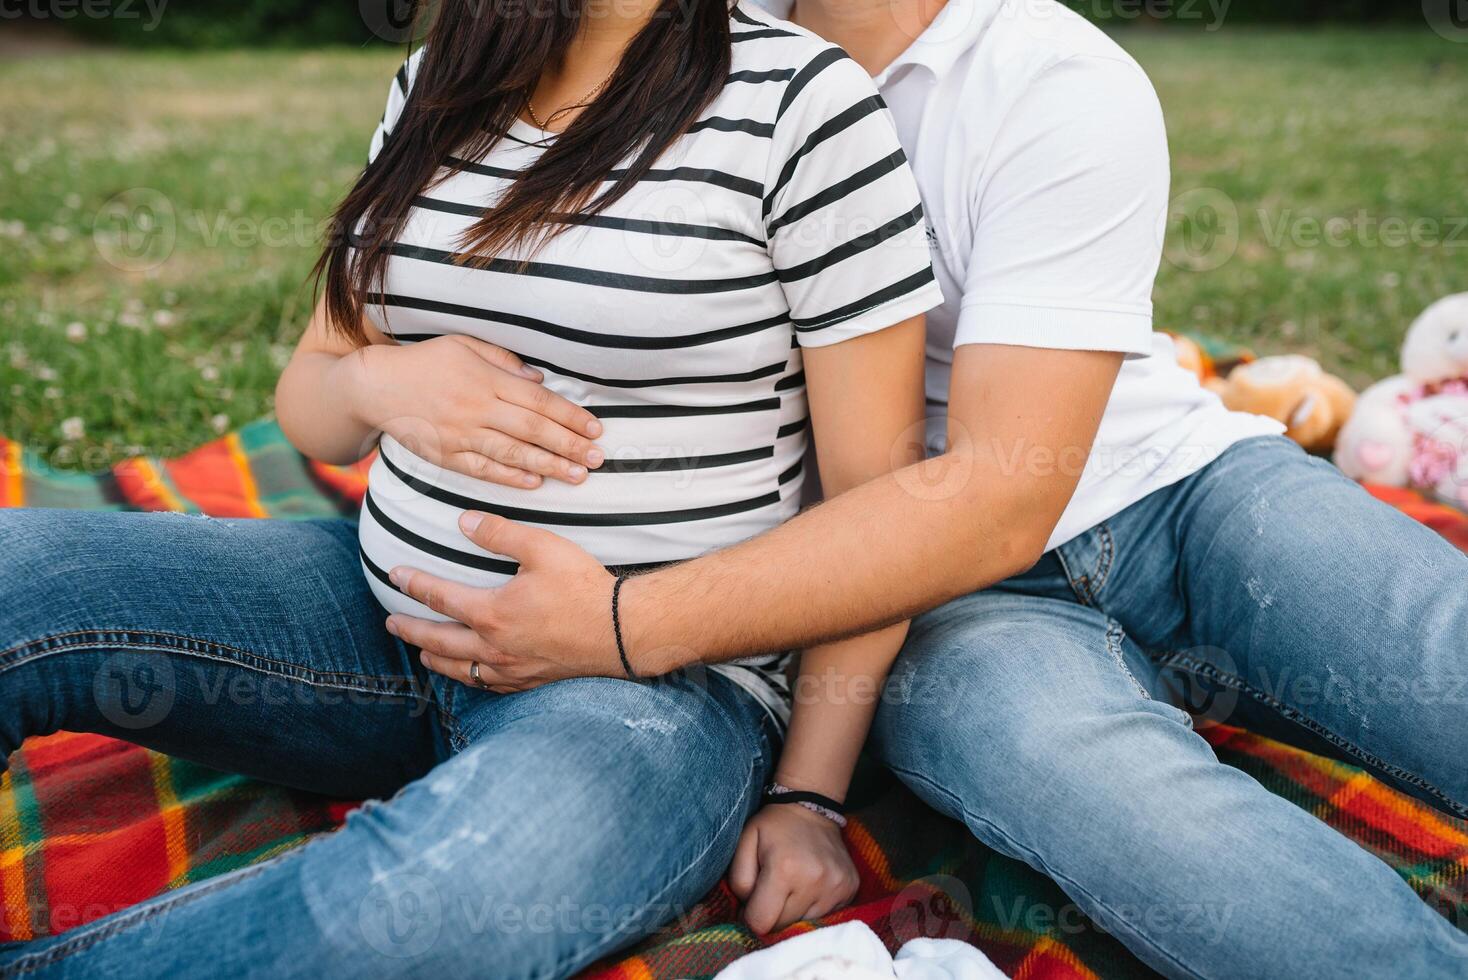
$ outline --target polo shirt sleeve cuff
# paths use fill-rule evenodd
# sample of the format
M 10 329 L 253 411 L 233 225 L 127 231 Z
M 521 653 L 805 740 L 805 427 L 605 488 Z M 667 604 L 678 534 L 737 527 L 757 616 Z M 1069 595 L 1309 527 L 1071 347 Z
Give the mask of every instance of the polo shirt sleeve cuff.
M 1145 356 L 1151 354 L 1154 335 L 1152 316 L 1148 312 L 1081 308 L 977 300 L 963 304 L 953 343 L 955 347 L 970 344 L 993 344 L 1039 348 L 1120 352 L 1132 356 Z
M 815 325 L 797 327 L 798 343 L 803 347 L 817 347 L 828 346 L 886 329 L 936 308 L 943 303 L 942 291 L 936 281 L 930 281 L 921 288 L 876 306 L 856 312 L 846 318 Z

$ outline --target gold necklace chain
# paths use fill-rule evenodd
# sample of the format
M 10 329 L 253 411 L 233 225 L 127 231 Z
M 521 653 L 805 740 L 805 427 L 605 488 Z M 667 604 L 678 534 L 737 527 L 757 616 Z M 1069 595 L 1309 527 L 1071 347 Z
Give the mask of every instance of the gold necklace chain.
M 550 132 L 549 127 L 555 120 L 569 112 L 588 106 L 610 82 L 615 72 L 615 70 L 596 86 L 582 97 L 580 101 L 564 107 L 553 112 L 543 121 L 536 112 L 532 101 L 527 97 L 526 108 L 532 122 L 544 132 Z

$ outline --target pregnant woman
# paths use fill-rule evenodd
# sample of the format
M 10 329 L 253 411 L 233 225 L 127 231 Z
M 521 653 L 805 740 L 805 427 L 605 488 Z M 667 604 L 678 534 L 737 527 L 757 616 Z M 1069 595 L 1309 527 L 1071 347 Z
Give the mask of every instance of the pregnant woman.
M 352 461 L 381 440 L 361 523 L 192 520 L 170 515 L 0 511 L 0 755 L 55 729 L 99 732 L 259 778 L 368 803 L 339 831 L 263 863 L 182 889 L 64 934 L 0 952 L 0 974 L 32 976 L 562 976 L 614 951 L 691 908 L 727 868 L 747 819 L 755 816 L 739 873 L 762 928 L 824 913 L 850 897 L 854 883 L 841 873 L 838 808 L 874 705 L 858 695 L 887 671 L 905 626 L 806 652 L 796 712 L 777 656 L 650 681 L 584 678 L 517 695 L 493 692 L 452 655 L 425 661 L 384 611 L 431 619 L 447 654 L 466 627 L 465 590 L 493 588 L 516 570 L 502 517 L 567 536 L 618 572 L 690 558 L 779 524 L 797 511 L 809 418 L 827 490 L 841 491 L 910 460 L 905 432 L 921 417 L 922 313 L 938 303 L 916 190 L 872 81 L 837 49 L 753 9 L 712 0 L 527 10 L 445 0 L 421 50 L 397 73 L 367 167 L 336 215 L 343 234 L 323 255 L 324 298 L 278 388 L 279 420 L 301 450 L 329 461 Z M 609 589 L 604 641 L 615 658 L 620 625 Z M 401 587 L 416 574 L 441 582 L 416 603 Z

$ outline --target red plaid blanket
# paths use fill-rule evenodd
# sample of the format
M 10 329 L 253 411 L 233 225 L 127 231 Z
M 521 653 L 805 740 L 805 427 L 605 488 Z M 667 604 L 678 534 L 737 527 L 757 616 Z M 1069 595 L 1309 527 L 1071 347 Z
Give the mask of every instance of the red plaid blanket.
M 261 860 L 337 825 L 351 806 L 225 774 L 97 736 L 62 734 L 26 743 L 0 781 L 0 942 L 62 932 L 162 892 Z M 1148 976 L 1148 971 L 1113 939 L 1080 916 L 1053 881 L 980 845 L 960 826 L 927 809 L 877 766 L 866 766 L 854 786 L 847 840 L 863 877 L 856 905 L 821 922 L 800 924 L 780 936 L 757 938 L 738 924 L 735 901 L 722 885 L 691 911 L 625 957 L 586 972 L 597 978 L 708 977 L 745 952 L 815 926 L 856 919 L 868 922 L 893 947 L 916 936 L 945 936 L 974 942 L 1009 975 L 1042 979 Z M 0 506 L 166 509 L 226 516 L 315 516 L 352 511 L 364 488 L 364 471 L 309 463 L 292 450 L 273 424 L 262 421 L 175 460 L 134 459 L 98 476 L 52 472 L 16 444 L 0 438 Z M 1468 823 L 1447 818 L 1353 769 L 1228 727 L 1205 732 L 1223 761 L 1243 769 L 1272 791 L 1313 813 L 1389 863 L 1429 903 L 1451 919 L 1468 925 Z M 1468 516 L 1402 491 L 1379 489 L 1373 493 L 1429 524 L 1468 551 Z

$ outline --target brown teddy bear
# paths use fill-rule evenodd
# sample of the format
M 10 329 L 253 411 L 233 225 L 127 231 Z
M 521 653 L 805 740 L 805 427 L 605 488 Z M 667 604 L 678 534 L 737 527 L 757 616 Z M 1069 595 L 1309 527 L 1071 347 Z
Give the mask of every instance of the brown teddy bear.
M 1281 355 L 1263 358 L 1237 367 L 1225 378 L 1210 379 L 1205 385 L 1220 395 L 1228 409 L 1276 418 L 1287 427 L 1286 435 L 1311 452 L 1325 452 L 1333 447 L 1340 429 L 1350 417 L 1355 405 L 1356 393 L 1342 380 L 1325 372 L 1315 360 L 1302 355 Z

